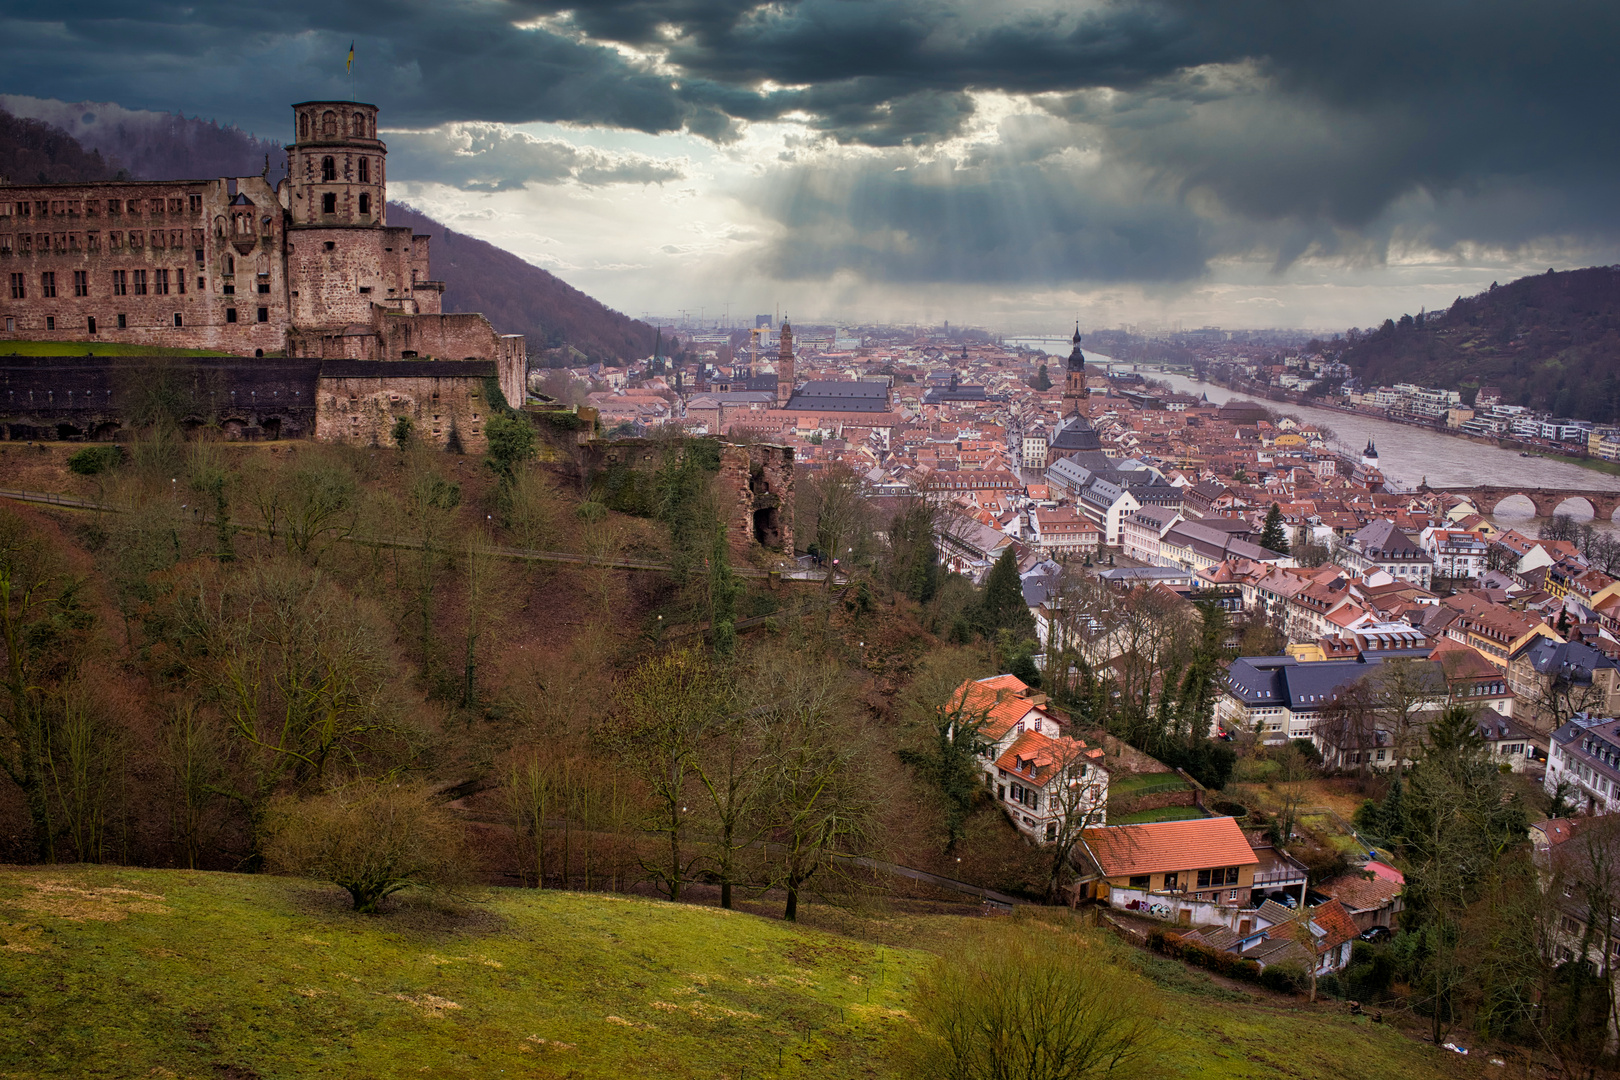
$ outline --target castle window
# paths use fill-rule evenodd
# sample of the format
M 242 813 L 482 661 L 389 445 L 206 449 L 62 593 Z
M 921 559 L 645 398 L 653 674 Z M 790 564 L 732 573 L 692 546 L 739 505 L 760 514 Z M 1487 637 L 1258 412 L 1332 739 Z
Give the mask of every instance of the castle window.
M 233 324 L 237 322 L 238 309 L 232 308 L 226 309 L 226 321 Z
M 24 274 L 20 273 L 12 273 L 10 276 L 10 294 L 12 300 L 26 299 L 26 294 L 25 281 Z
M 201 264 L 205 261 L 204 248 L 196 248 L 194 253 L 195 257 L 195 261 L 199 264 Z
M 335 158 L 332 156 L 325 156 L 322 160 L 322 181 L 327 182 L 332 182 L 336 180 L 336 175 Z
M 169 291 L 169 271 L 166 269 L 158 269 L 154 272 L 153 291 L 153 295 L 167 295 Z
M 120 200 L 114 199 L 109 199 L 107 205 L 107 211 L 110 216 L 117 216 L 121 211 L 121 204 Z
M 139 202 L 136 200 L 126 200 L 126 209 L 129 214 L 140 214 L 140 209 Z
M 174 278 L 176 289 L 176 293 L 182 295 L 186 294 L 186 281 L 187 271 L 183 268 L 177 268 L 174 273 Z
M 48 298 L 56 298 L 55 272 L 46 272 L 41 274 L 41 292 L 43 297 Z
M 369 159 L 365 157 L 361 157 L 358 161 L 358 180 L 363 183 L 369 182 Z
M 112 295 L 119 296 L 127 295 L 127 272 L 123 270 L 116 270 L 112 272 Z
M 324 241 L 324 249 L 327 251 L 331 251 L 335 249 L 335 241 Z
M 322 197 L 322 214 L 336 214 L 336 193 L 325 193 Z
M 268 314 L 268 308 L 260 307 L 257 310 L 257 321 L 260 323 L 266 323 L 269 321 Z
M 177 312 L 173 316 L 173 324 L 175 328 L 182 328 L 182 314 Z
M 94 336 L 97 332 L 96 320 L 94 316 L 87 317 L 87 333 Z
M 77 297 L 88 297 L 88 271 L 74 271 L 74 295 Z
M 227 256 L 226 265 L 226 276 L 234 276 L 234 256 Z
M 310 132 L 310 124 L 308 114 L 300 114 L 299 129 L 300 138 L 308 139 Z
M 7 317 L 5 321 L 5 329 L 9 332 L 15 331 L 16 328 L 15 323 L 15 319 L 11 317 Z
M 121 313 L 116 316 L 118 329 L 127 329 L 127 314 Z
M 321 124 L 321 135 L 325 138 L 335 138 L 338 133 L 337 118 L 335 112 L 328 111 L 323 114 Z
M 359 211 L 361 215 L 369 215 L 371 211 L 370 201 L 371 203 L 370 195 L 366 193 L 362 193 L 359 197 Z
M 202 203 L 202 196 L 199 194 L 191 194 L 189 197 L 189 208 L 191 212 L 196 213 L 201 211 Z
M 257 288 L 258 293 L 263 294 L 268 294 L 270 291 L 270 287 L 268 283 L 262 281 L 258 283 Z
M 139 248 L 144 246 L 144 234 L 140 231 L 131 231 L 128 235 L 128 244 L 131 249 Z
M 147 272 L 143 269 L 132 270 L 134 295 L 147 295 Z
M 46 329 L 53 332 L 56 328 L 55 323 L 56 321 L 54 316 L 46 316 Z
M 234 295 L 234 284 L 227 284 L 222 287 L 222 293 L 225 295 Z
M 366 124 L 364 114 L 357 112 L 352 116 L 352 135 L 357 136 L 364 137 L 366 133 Z
M 0 254 L 10 254 L 12 250 L 12 245 L 13 239 L 11 234 L 0 234 Z

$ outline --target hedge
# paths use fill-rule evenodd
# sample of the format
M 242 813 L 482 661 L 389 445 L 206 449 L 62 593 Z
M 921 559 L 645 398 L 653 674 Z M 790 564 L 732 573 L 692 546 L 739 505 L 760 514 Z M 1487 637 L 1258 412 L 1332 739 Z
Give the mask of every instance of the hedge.
M 1219 974 L 1252 982 L 1263 982 L 1263 971 L 1257 961 L 1199 943 L 1186 941 L 1181 935 L 1155 928 L 1148 935 L 1148 945 L 1154 950 L 1169 957 L 1189 962 Z

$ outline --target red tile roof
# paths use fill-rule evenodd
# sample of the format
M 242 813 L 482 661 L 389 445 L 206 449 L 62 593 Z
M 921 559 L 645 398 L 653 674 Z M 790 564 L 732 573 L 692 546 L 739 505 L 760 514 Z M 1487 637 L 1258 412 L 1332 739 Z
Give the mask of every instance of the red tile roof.
M 1055 740 L 1036 731 L 1025 731 L 995 763 L 998 768 L 1032 782 L 1036 788 L 1043 788 L 1072 759 L 1086 754 L 1086 743 L 1061 736 Z
M 1257 864 L 1259 859 L 1235 821 L 1229 817 L 1158 822 L 1090 829 L 1083 831 L 1083 840 L 1104 875 L 1112 877 L 1235 865 Z

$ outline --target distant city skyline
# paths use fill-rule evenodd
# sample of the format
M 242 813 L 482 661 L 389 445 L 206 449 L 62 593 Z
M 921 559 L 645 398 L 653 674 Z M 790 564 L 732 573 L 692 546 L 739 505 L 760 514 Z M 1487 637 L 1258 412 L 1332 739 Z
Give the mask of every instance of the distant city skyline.
M 1605 4 L 1479 5 L 1464 20 L 1440 3 L 1206 7 L 1181 0 L 1080 4 L 1027 0 L 990 7 L 952 0 L 569 4 L 535 0 L 389 11 L 292 2 L 270 18 L 213 5 L 12 5 L 0 18 L 0 94 L 181 112 L 236 123 L 261 138 L 289 137 L 289 101 L 350 96 L 379 105 L 390 152 L 390 194 L 453 227 L 512 251 L 628 314 L 710 305 L 856 322 L 972 323 L 1006 332 L 1139 323 L 1337 329 L 1429 308 L 1526 274 L 1620 261 L 1619 136 L 1605 115 L 1609 43 L 1620 38 L 1620 12 Z

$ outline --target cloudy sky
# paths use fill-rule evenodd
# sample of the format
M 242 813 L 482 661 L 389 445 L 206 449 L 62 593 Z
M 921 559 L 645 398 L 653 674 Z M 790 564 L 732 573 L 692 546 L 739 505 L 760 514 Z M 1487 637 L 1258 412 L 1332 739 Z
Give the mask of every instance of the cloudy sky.
M 455 227 L 510 249 L 629 313 L 748 314 L 780 307 L 800 317 L 977 323 L 1003 330 L 1151 323 L 1340 328 L 1430 306 L 1525 273 L 1620 261 L 1620 126 L 1614 122 L 1613 50 L 1620 41 L 1620 5 L 1609 2 L 1494 0 L 1079 0 L 652 0 L 375 2 L 287 0 L 275 5 L 9 1 L 0 12 L 0 93 L 103 102 L 230 120 L 263 137 L 291 137 L 290 102 L 352 95 L 383 107 L 393 194 Z M 352 85 L 342 66 L 351 39 L 357 51 Z

